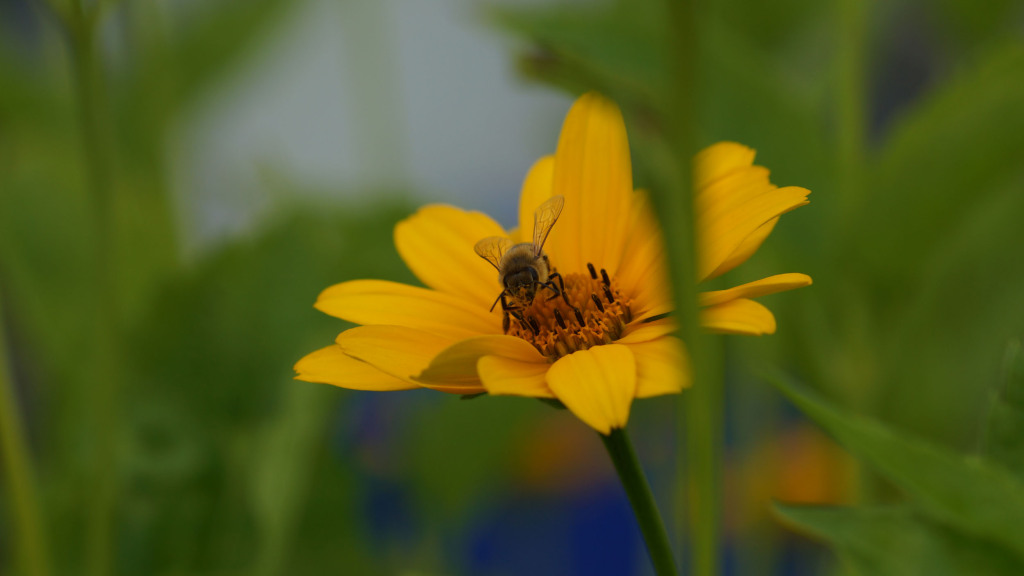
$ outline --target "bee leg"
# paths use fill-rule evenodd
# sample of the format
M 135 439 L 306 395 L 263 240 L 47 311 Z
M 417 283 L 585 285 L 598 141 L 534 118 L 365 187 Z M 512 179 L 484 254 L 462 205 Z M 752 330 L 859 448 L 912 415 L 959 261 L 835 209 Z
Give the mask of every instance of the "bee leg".
M 513 305 L 509 304 L 506 298 L 506 293 L 503 291 L 498 300 L 501 304 L 503 313 L 503 331 L 507 334 L 510 327 L 510 317 L 514 317 L 522 325 L 526 324 L 519 309 Z
M 539 327 L 537 324 L 535 319 L 531 316 L 524 316 L 521 311 L 514 311 L 509 313 L 519 322 L 520 326 L 530 331 L 535 337 L 539 332 Z
M 549 276 L 548 282 L 555 293 L 549 300 L 556 298 L 560 295 L 566 304 L 571 306 L 564 288 L 564 280 L 559 272 L 552 272 Z M 556 287 L 553 281 L 557 280 L 558 285 Z
M 552 291 L 553 295 L 547 298 L 546 302 L 558 297 L 559 293 L 557 287 L 549 280 L 545 282 L 536 281 L 533 286 L 536 292 L 538 292 L 542 289 L 546 288 Z
M 509 315 L 517 320 L 521 327 L 528 329 L 536 335 L 540 332 L 535 320 L 531 317 L 524 317 L 521 310 L 515 309 L 509 309 L 506 313 L 507 317 Z
M 547 302 L 553 300 L 559 297 L 561 294 L 556 285 L 549 281 L 545 283 L 539 284 L 540 287 L 549 289 L 553 294 L 547 298 Z

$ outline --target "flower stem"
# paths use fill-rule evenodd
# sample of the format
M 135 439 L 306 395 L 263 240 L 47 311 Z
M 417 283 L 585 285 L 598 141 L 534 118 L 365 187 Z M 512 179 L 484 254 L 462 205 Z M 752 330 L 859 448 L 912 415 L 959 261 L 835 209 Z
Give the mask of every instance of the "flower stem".
M 114 572 L 115 543 L 114 532 L 118 474 L 116 450 L 119 426 L 121 376 L 119 362 L 121 357 L 120 312 L 118 293 L 115 208 L 116 188 L 106 114 L 102 70 L 97 53 L 97 37 L 101 5 L 78 0 L 73 3 L 66 22 L 74 83 L 81 125 L 81 142 L 98 236 L 96 272 L 98 295 L 94 325 L 96 368 L 88 408 L 95 449 L 83 483 L 83 491 L 88 494 L 88 523 L 83 535 L 86 548 L 85 573 L 95 576 L 105 576 Z
M 678 574 L 666 529 L 655 503 L 650 488 L 625 429 L 613 429 L 609 435 L 600 435 L 629 499 L 645 540 L 657 576 L 674 576 Z
M 723 388 L 721 378 L 710 376 L 711 366 L 707 367 L 685 400 L 685 427 L 688 456 L 687 460 L 690 492 L 690 533 L 694 550 L 692 561 L 693 573 L 698 576 L 711 576 L 719 574 L 719 532 L 721 524 L 719 506 L 721 501 L 720 478 L 723 399 Z
M 719 563 L 721 518 L 721 458 L 723 427 L 724 386 L 720 365 L 721 352 L 719 343 L 703 333 L 699 323 L 697 263 L 699 250 L 695 217 L 692 162 L 697 151 L 700 50 L 700 29 L 697 24 L 698 6 L 694 0 L 665 0 L 669 77 L 667 102 L 673 103 L 664 110 L 669 160 L 662 168 L 662 182 L 655 198 L 666 242 L 676 311 L 680 322 L 680 335 L 686 344 L 691 361 L 692 387 L 681 395 L 680 448 L 686 451 L 681 454 L 679 475 L 686 482 L 679 482 L 675 515 L 682 526 L 685 515 L 690 551 L 689 565 L 694 576 L 715 576 L 721 572 Z
M 49 572 L 43 528 L 34 486 L 34 475 L 25 442 L 22 424 L 10 376 L 2 313 L 0 308 L 0 465 L 6 472 L 14 528 L 11 533 L 17 542 L 16 552 L 25 574 L 29 576 L 46 576 Z
M 863 193 L 861 177 L 863 171 L 866 136 L 866 89 L 865 82 L 866 34 L 868 22 L 868 3 L 861 0 L 842 0 L 838 3 L 837 28 L 838 46 L 835 65 L 838 72 L 836 95 L 837 105 L 839 179 L 837 184 L 843 221 L 854 221 L 850 217 L 859 211 Z
M 867 43 L 871 3 L 860 0 L 841 0 L 837 3 L 834 23 L 836 40 L 834 68 L 837 72 L 835 89 L 837 138 L 836 143 L 836 186 L 838 214 L 833 217 L 844 226 L 840 229 L 844 247 L 859 246 L 864 205 L 867 140 Z M 855 288 L 862 284 L 851 278 L 836 284 L 844 287 L 841 333 L 845 335 L 844 348 L 853 366 L 870 366 L 874 360 L 870 355 L 871 326 L 864 319 L 865 296 Z M 847 375 L 842 387 L 851 406 L 857 411 L 870 412 L 884 400 L 874 378 L 865 377 L 863 371 Z M 880 478 L 858 461 L 853 475 L 860 502 L 875 502 L 883 488 Z M 848 268 L 836 268 L 837 279 L 849 273 Z

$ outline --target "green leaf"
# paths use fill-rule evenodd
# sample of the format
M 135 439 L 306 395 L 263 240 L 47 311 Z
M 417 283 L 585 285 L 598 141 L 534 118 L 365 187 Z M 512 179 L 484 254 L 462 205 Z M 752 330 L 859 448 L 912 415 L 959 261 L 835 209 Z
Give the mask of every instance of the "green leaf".
M 800 42 L 799 38 L 793 37 L 803 34 L 815 24 L 830 16 L 830 11 L 834 5 L 810 0 L 780 0 L 773 2 L 750 2 L 743 0 L 719 0 L 715 5 L 704 8 L 707 12 L 714 12 L 715 16 L 721 18 L 735 31 L 737 36 L 743 37 L 763 51 Z
M 552 9 L 494 9 L 493 14 L 496 23 L 507 30 L 531 39 L 535 46 L 521 58 L 521 69 L 528 75 L 577 93 L 597 89 L 614 98 L 624 107 L 645 106 L 649 108 L 666 90 L 668 76 L 665 71 L 667 61 L 660 47 L 665 32 L 657 5 L 650 3 L 620 3 L 587 10 L 560 7 Z
M 919 269 L 919 265 L 974 208 L 984 198 L 1022 169 L 1019 152 L 1024 146 L 1024 83 L 1007 80 L 1024 77 L 1024 45 L 1013 43 L 991 51 L 968 70 L 959 73 L 903 117 L 892 131 L 880 153 L 866 195 L 864 218 L 871 220 L 863 224 L 872 234 L 856 236 L 853 240 L 861 244 L 857 253 L 869 259 L 882 272 L 887 284 L 892 285 L 892 278 L 912 279 Z M 898 247 L 902 258 L 892 258 L 890 247 Z M 864 241 L 877 249 L 865 248 Z
M 994 396 L 983 443 L 983 453 L 992 460 L 1005 466 L 1020 479 L 1024 479 L 1024 401 L 1024 354 L 1020 341 L 1014 340 L 1007 347 L 1003 368 L 1003 375 Z
M 280 574 L 293 541 L 300 514 L 307 502 L 311 479 L 329 420 L 341 396 L 335 388 L 292 381 L 283 392 L 283 410 L 257 437 L 256 442 L 259 446 L 260 456 L 252 462 L 252 508 L 263 538 L 254 560 L 258 574 Z
M 931 247 L 930 263 L 906 262 L 919 271 L 905 283 L 885 274 L 876 277 L 877 291 L 871 304 L 877 325 L 872 330 L 879 361 L 880 381 L 903 382 L 928 381 L 929 394 L 923 394 L 913 385 L 887 386 L 876 400 L 882 412 L 877 415 L 942 443 L 961 447 L 974 430 L 980 413 L 987 409 L 990 399 L 980 391 L 999 379 L 1001 357 L 1006 341 L 1019 336 L 1024 320 L 1024 308 L 1018 304 L 1024 288 L 1024 252 L 1018 249 L 1024 242 L 1024 229 L 1019 224 L 1019 216 L 1024 210 L 1024 170 L 1018 177 L 988 193 L 963 214 L 963 219 L 947 229 L 940 243 Z M 896 245 L 890 255 L 897 260 L 905 257 Z M 916 410 L 904 410 L 911 402 Z
M 940 17 L 939 28 L 935 33 L 943 39 L 944 51 L 957 53 L 990 43 L 994 40 L 1019 35 L 1019 29 L 1016 25 L 1019 21 L 1020 5 L 1017 0 L 989 0 L 982 4 L 969 0 L 939 0 L 930 7 Z
M 707 134 L 702 134 L 702 146 L 721 140 L 737 141 L 757 149 L 756 163 L 771 168 L 772 181 L 782 185 L 798 185 L 826 195 L 836 186 L 831 176 L 832 151 L 821 129 L 822 119 L 827 116 L 827 101 L 821 96 L 828 84 L 829 72 L 825 63 L 813 61 L 805 62 L 786 53 L 768 51 L 719 21 L 711 20 L 702 25 L 701 42 L 702 56 L 699 125 Z M 793 234 L 806 239 L 808 232 L 800 234 L 791 229 L 800 222 L 795 213 L 787 216 L 787 225 L 778 227 L 776 234 Z M 814 48 L 806 43 L 798 46 L 803 54 Z M 813 203 L 828 202 L 828 199 L 816 198 Z M 814 208 L 821 214 L 826 214 L 828 209 Z
M 408 210 L 389 206 L 343 213 L 299 211 L 283 217 L 254 239 L 244 239 L 213 254 L 193 270 L 168 283 L 152 313 L 139 324 L 135 338 L 138 359 L 149 385 L 190 399 L 193 416 L 210 418 L 210 424 L 242 423 L 263 418 L 277 405 L 282 383 L 293 377 L 292 365 L 306 353 L 332 342 L 335 335 L 350 326 L 312 309 L 317 294 L 330 285 L 357 277 L 405 279 L 409 276 L 394 249 L 391 237 L 392 224 Z
M 699 111 L 698 139 L 703 146 L 718 140 L 742 141 L 763 151 L 758 158 L 786 183 L 799 176 L 799 184 L 817 189 L 826 188 L 829 159 L 821 134 L 822 101 L 820 93 L 828 77 L 823 63 L 810 59 L 791 58 L 779 48 L 770 52 L 717 17 L 703 17 L 700 22 Z M 578 8 L 526 9 L 505 8 L 493 11 L 495 24 L 533 42 L 520 58 L 520 68 L 526 75 L 575 93 L 598 89 L 621 105 L 630 123 L 631 145 L 642 146 L 642 139 L 660 134 L 666 117 L 672 117 L 679 104 L 668 97 L 671 74 L 666 46 L 670 45 L 663 5 L 656 3 L 615 2 L 596 9 L 582 10 Z M 809 52 L 812 47 L 801 43 L 789 49 L 800 56 Z M 634 170 L 644 171 L 644 154 L 636 154 Z M 761 19 L 749 12 L 741 14 L 750 20 Z M 788 1 L 795 8 L 802 0 Z
M 879 423 L 856 416 L 841 413 L 827 403 L 787 379 L 779 377 L 771 380 L 792 402 L 833 436 L 841 444 L 907 493 L 923 513 L 936 520 L 978 537 L 1001 543 L 1024 557 L 1024 535 L 1019 528 L 1024 514 L 1024 487 L 1007 472 L 978 459 L 965 457 L 893 431 Z
M 349 561 L 367 556 L 357 536 L 358 508 L 355 473 L 351 466 L 335 472 L 330 495 L 317 485 L 323 472 L 325 429 L 335 407 L 349 395 L 335 387 L 292 380 L 294 363 L 303 355 L 325 345 L 349 325 L 312 308 L 317 294 L 331 284 L 362 276 L 405 280 L 409 276 L 393 247 L 391 231 L 396 220 L 410 211 L 403 207 L 381 206 L 333 211 L 321 207 L 283 214 L 253 237 L 240 239 L 208 256 L 167 285 L 151 312 L 135 328 L 131 340 L 132 377 L 124 392 L 129 421 L 123 436 L 127 449 L 121 507 L 125 510 L 124 530 L 135 542 L 133 550 L 156 565 L 184 573 L 217 571 L 244 565 L 250 574 L 317 573 L 326 569 L 294 570 L 288 566 L 308 561 L 311 534 L 349 534 L 346 543 L 332 542 L 334 573 Z M 318 515 L 328 497 L 352 512 L 347 515 Z
M 435 399 L 437 403 L 428 410 L 419 410 L 410 417 L 412 423 L 403 442 L 409 469 L 406 473 L 429 522 L 441 529 L 451 529 L 464 524 L 468 516 L 477 512 L 491 500 L 496 490 L 501 489 L 516 473 L 517 456 L 515 449 L 548 412 L 531 400 L 505 397 L 490 401 L 464 402 L 445 395 Z
M 254 0 L 240 6 L 232 2 L 203 6 L 202 17 L 189 19 L 186 26 L 166 34 L 153 34 L 153 30 L 165 27 L 160 15 L 146 5 L 139 5 L 135 23 L 142 57 L 127 87 L 123 104 L 145 121 L 146 114 L 156 110 L 172 113 L 178 111 L 217 81 L 223 80 L 227 70 L 252 52 L 251 47 L 275 27 L 287 22 L 286 11 L 300 4 L 283 0 Z
M 933 576 L 969 574 L 978 575 L 1014 575 L 1024 573 L 1024 563 L 1004 548 L 931 523 L 904 507 L 880 508 L 847 508 L 792 506 L 777 504 L 774 511 L 783 521 L 800 531 L 829 543 L 841 559 L 857 573 L 866 576 Z

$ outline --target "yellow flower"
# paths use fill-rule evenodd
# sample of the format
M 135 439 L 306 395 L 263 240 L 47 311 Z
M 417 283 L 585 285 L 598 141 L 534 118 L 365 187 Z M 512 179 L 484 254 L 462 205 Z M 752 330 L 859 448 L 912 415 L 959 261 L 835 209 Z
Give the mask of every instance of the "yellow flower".
M 587 424 L 603 434 L 626 425 L 632 399 L 679 392 L 689 384 L 689 367 L 684 345 L 674 333 L 662 237 L 644 192 L 634 190 L 625 126 L 617 105 L 596 94 L 586 94 L 573 105 L 566 119 L 555 155 L 541 158 L 527 174 L 520 201 L 519 228 L 508 232 L 486 215 L 443 205 L 428 205 L 397 225 L 394 234 L 397 251 L 426 288 L 378 280 L 351 280 L 325 289 L 315 304 L 320 311 L 360 325 L 340 334 L 334 344 L 307 355 L 295 365 L 298 379 L 361 390 L 397 390 L 424 387 L 457 394 L 487 393 L 557 399 Z M 695 160 L 696 207 L 699 247 L 698 277 L 701 281 L 727 272 L 750 257 L 769 234 L 781 214 L 807 203 L 807 189 L 771 185 L 766 168 L 753 165 L 754 151 L 736 143 L 719 143 L 701 152 Z M 551 264 L 563 277 L 565 297 L 553 298 L 545 288 L 513 317 L 505 334 L 501 306 L 491 307 L 503 288 L 492 265 L 474 252 L 474 244 L 486 237 L 506 234 L 516 243 L 532 239 L 535 209 L 554 195 L 564 196 L 564 207 L 543 248 Z M 775 332 L 775 320 L 770 311 L 750 298 L 811 284 L 809 276 L 794 273 L 778 275 L 725 290 L 701 293 L 702 325 L 709 331 L 757 335 Z

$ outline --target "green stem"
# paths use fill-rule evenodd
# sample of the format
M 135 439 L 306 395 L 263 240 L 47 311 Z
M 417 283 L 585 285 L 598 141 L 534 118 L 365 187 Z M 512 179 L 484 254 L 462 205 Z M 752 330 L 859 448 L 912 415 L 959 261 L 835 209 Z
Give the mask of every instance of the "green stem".
M 81 126 L 82 144 L 98 239 L 97 259 L 98 303 L 94 320 L 96 371 L 91 390 L 89 410 L 91 429 L 95 431 L 94 450 L 83 488 L 87 495 L 88 509 L 88 526 L 83 535 L 86 542 L 86 573 L 96 576 L 104 576 L 113 572 L 114 530 L 117 484 L 116 446 L 119 428 L 120 344 L 120 308 L 118 301 L 115 206 L 116 192 L 109 136 L 106 131 L 102 74 L 96 53 L 99 5 L 87 6 L 85 0 L 77 0 L 66 23 L 69 33 L 71 57 Z
M 4 331 L 2 308 L 0 308 L 0 455 L 3 468 L 6 472 L 14 528 L 12 532 L 17 543 L 16 552 L 25 574 L 32 576 L 45 576 L 49 574 L 49 570 L 44 533 L 35 490 L 34 475 L 24 437 L 22 424 L 11 380 Z
M 840 208 L 845 221 L 854 221 L 851 217 L 859 211 L 863 192 L 864 155 L 866 147 L 866 104 L 865 68 L 868 3 L 863 0 L 840 0 L 837 21 L 838 48 L 836 54 L 836 68 L 838 72 L 837 105 L 839 181 Z
M 652 495 L 650 488 L 625 429 L 614 429 L 609 435 L 601 437 L 631 504 L 647 546 L 657 576 L 674 576 L 678 574 L 667 532 Z
M 690 502 L 690 529 L 694 551 L 692 562 L 693 574 L 700 576 L 712 576 L 719 573 L 719 541 L 720 523 L 719 504 L 721 500 L 720 485 L 720 457 L 721 447 L 723 400 L 723 389 L 720 378 L 712 378 L 706 370 L 693 389 L 686 393 L 685 410 L 689 481 L 692 496 Z
M 666 0 L 669 75 L 668 94 L 663 111 L 668 148 L 656 201 L 667 248 L 675 306 L 680 323 L 680 334 L 686 344 L 691 361 L 692 387 L 681 395 L 680 447 L 686 451 L 678 460 L 680 464 L 679 476 L 687 479 L 679 484 L 676 509 L 681 526 L 686 512 L 690 550 L 691 573 L 695 576 L 714 576 L 719 574 L 721 478 L 720 468 L 722 444 L 724 389 L 720 369 L 720 344 L 704 334 L 699 324 L 697 263 L 699 250 L 695 218 L 692 163 L 697 150 L 697 113 L 699 89 L 699 32 L 696 3 L 691 0 Z
M 835 95 L 837 135 L 836 147 L 838 208 L 837 221 L 843 223 L 841 238 L 843 250 L 852 250 L 862 233 L 863 200 L 865 187 L 867 106 L 866 65 L 869 3 L 864 0 L 839 0 L 835 17 L 835 27 L 837 42 L 834 67 L 837 71 Z M 843 310 L 843 332 L 846 341 L 844 345 L 850 364 L 856 366 L 871 366 L 870 326 L 866 322 L 867 315 L 863 313 L 864 297 L 857 287 L 861 284 L 855 279 L 837 283 L 845 288 L 844 300 L 849 303 Z M 874 378 L 864 378 L 862 374 L 850 373 L 843 388 L 851 405 L 859 411 L 870 412 L 882 399 Z M 872 471 L 858 463 L 855 473 L 860 502 L 872 502 L 883 487 Z M 840 279 L 847 269 L 841 268 L 835 272 Z

